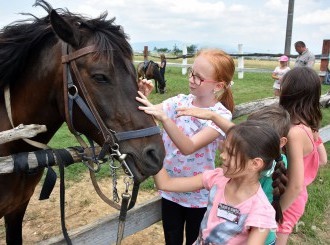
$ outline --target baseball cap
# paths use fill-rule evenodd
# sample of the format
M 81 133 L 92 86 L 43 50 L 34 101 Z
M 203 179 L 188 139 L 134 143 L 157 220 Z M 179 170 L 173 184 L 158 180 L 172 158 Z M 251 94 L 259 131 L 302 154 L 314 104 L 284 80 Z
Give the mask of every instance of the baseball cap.
M 280 61 L 288 61 L 288 57 L 284 55 L 280 57 L 279 60 Z

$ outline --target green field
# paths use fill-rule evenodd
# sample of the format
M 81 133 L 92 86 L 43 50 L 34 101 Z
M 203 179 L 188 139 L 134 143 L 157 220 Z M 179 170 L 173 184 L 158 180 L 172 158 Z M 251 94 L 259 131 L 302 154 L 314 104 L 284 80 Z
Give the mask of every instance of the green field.
M 300 240 L 306 242 L 305 244 L 319 244 L 323 242 L 322 237 L 319 237 L 319 232 L 325 232 L 327 226 L 324 225 L 324 217 L 325 211 L 330 207 L 330 168 L 328 164 L 320 170 L 318 178 L 309 188 L 309 201 L 304 215 L 301 221 L 305 225 L 301 225 L 297 233 Z M 244 73 L 244 79 L 238 80 L 236 73 L 234 79 L 235 84 L 232 88 L 235 102 L 235 104 L 239 104 L 259 99 L 273 96 L 273 80 L 270 73 Z M 187 77 L 182 75 L 180 68 L 171 67 L 167 67 L 165 76 L 167 81 L 167 92 L 161 95 L 153 92 L 149 98 L 152 103 L 160 103 L 165 99 L 181 93 L 189 93 L 188 86 L 188 81 Z M 67 127 L 63 125 L 49 144 L 55 148 L 65 148 L 63 147 L 78 145 L 73 136 L 68 132 Z M 79 181 L 81 174 L 87 173 L 87 169 L 81 164 L 76 164 L 67 168 L 66 174 L 66 178 L 75 181 Z M 277 62 L 270 61 L 271 63 L 263 61 L 259 65 L 258 61 L 246 61 L 246 67 L 259 67 L 273 69 L 277 64 Z M 328 125 L 330 121 L 330 109 L 322 109 L 323 117 L 322 126 Z M 154 187 L 152 178 L 150 178 L 142 184 L 142 189 L 149 189 Z M 102 167 L 102 171 L 97 177 L 102 178 L 109 176 L 107 167 Z M 330 88 L 330 86 L 322 85 L 322 94 L 325 94 Z M 330 143 L 326 143 L 327 152 L 330 152 Z M 236 123 L 246 118 L 237 118 L 235 121 Z M 291 241 L 292 245 L 296 243 Z

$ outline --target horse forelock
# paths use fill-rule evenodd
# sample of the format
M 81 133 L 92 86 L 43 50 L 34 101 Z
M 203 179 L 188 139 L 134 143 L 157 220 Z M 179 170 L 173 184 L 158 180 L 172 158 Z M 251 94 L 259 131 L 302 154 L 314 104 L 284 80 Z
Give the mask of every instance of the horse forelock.
M 133 52 L 131 46 L 128 41 L 128 37 L 124 31 L 121 25 L 114 25 L 115 18 L 108 20 L 106 19 L 107 15 L 107 12 L 105 12 L 98 18 L 86 21 L 82 25 L 87 27 L 92 33 L 91 37 L 92 41 L 97 47 L 99 51 L 106 55 L 110 65 L 114 67 L 114 57 L 116 52 L 116 59 L 122 59 L 121 61 L 116 60 L 116 63 L 120 62 L 125 64 L 126 70 L 131 74 L 135 71 L 132 68 L 132 64 Z
M 14 83 L 17 79 L 24 69 L 28 58 L 41 52 L 41 48 L 48 48 L 55 45 L 59 40 L 52 29 L 49 16 L 38 18 L 30 14 L 24 14 L 32 17 L 25 20 L 15 22 L 3 28 L 0 32 L 0 88 L 9 83 Z M 128 37 L 121 26 L 114 24 L 115 18 L 107 20 L 107 12 L 103 13 L 97 18 L 91 19 L 78 14 L 74 14 L 65 9 L 57 9 L 56 11 L 67 21 L 78 28 L 82 34 L 79 46 L 83 47 L 89 43 L 93 43 L 99 51 L 99 54 L 105 55 L 111 66 L 114 66 L 114 56 L 118 59 L 124 59 L 117 62 L 124 63 L 127 71 L 133 76 L 134 74 L 134 69 L 132 69 L 132 63 L 133 51 L 128 41 Z

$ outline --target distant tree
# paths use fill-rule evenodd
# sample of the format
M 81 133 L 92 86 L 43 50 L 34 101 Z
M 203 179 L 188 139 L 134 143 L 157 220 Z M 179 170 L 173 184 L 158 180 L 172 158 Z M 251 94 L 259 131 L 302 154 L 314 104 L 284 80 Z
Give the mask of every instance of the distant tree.
M 175 44 L 173 48 L 172 52 L 174 55 L 178 55 L 178 54 L 182 53 L 182 50 L 179 49 L 176 44 Z
M 157 52 L 158 51 L 157 47 L 154 47 L 153 51 Z
M 197 46 L 193 44 L 189 46 L 187 46 L 187 52 L 190 54 L 195 54 L 197 49 Z
M 158 51 L 156 52 L 161 53 L 167 53 L 171 51 L 167 48 L 160 48 L 156 50 Z

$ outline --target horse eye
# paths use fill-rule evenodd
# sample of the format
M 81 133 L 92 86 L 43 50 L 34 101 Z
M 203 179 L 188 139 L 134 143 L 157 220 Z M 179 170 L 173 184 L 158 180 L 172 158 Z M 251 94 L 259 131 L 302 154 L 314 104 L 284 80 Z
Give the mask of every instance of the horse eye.
M 101 74 L 96 74 L 91 77 L 97 82 L 100 83 L 108 83 L 108 81 L 106 77 L 107 76 L 105 76 Z

